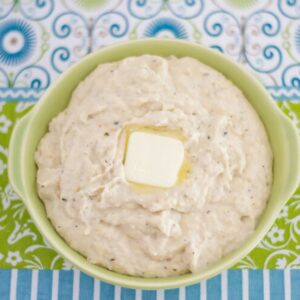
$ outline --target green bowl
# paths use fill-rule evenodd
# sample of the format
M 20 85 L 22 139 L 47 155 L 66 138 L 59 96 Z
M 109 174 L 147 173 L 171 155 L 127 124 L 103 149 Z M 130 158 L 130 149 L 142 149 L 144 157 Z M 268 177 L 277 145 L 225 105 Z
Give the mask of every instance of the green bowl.
M 195 283 L 213 276 L 236 263 L 255 247 L 268 231 L 282 207 L 291 196 L 299 184 L 300 174 L 300 147 L 297 129 L 289 119 L 279 110 L 270 96 L 259 81 L 241 66 L 214 50 L 190 43 L 176 40 L 168 40 L 148 39 L 122 43 L 108 47 L 87 56 L 67 70 L 47 91 L 32 110 L 16 125 L 10 141 L 9 152 L 9 176 L 11 184 L 24 201 L 27 208 L 37 227 L 55 249 L 76 267 L 92 276 L 107 282 L 133 288 L 152 289 L 172 288 Z M 57 233 L 47 217 L 44 206 L 37 193 L 36 184 L 36 173 L 37 169 L 34 160 L 34 153 L 39 142 L 48 129 L 48 124 L 53 117 L 66 108 L 72 93 L 78 83 L 88 75 L 98 64 L 116 61 L 131 56 L 139 56 L 137 55 L 150 54 L 162 56 L 174 55 L 178 57 L 190 56 L 208 65 L 222 73 L 241 89 L 249 101 L 258 113 L 266 128 L 273 151 L 274 161 L 273 185 L 267 206 L 252 236 L 243 245 L 208 268 L 197 273 L 165 278 L 146 278 L 134 277 L 116 273 L 88 262 L 85 258 L 70 247 Z

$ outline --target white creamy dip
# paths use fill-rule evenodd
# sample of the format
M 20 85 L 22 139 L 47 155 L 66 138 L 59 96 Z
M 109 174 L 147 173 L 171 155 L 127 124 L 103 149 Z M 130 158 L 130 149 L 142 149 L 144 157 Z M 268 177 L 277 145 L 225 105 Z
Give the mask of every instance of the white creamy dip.
M 69 106 L 50 122 L 49 132 L 42 138 L 35 155 L 38 167 L 37 182 L 39 194 L 45 205 L 48 216 L 58 232 L 72 248 L 83 254 L 91 262 L 121 273 L 150 277 L 154 276 L 163 277 L 190 272 L 196 272 L 215 262 L 227 253 L 240 246 L 252 233 L 265 206 L 272 185 L 272 153 L 264 127 L 258 116 L 239 89 L 218 72 L 194 59 L 144 55 L 139 57 L 131 57 L 118 62 L 100 65 L 78 85 L 73 94 Z M 173 187 L 165 189 L 138 189 L 127 182 L 124 173 L 124 154 L 127 136 L 126 129 L 132 126 L 168 129 L 182 134 L 186 158 L 190 163 L 184 179 Z

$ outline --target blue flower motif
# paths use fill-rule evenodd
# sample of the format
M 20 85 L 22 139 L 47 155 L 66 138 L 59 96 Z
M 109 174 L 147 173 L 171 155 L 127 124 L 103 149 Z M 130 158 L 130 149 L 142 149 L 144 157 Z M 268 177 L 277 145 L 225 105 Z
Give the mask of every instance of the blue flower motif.
M 176 20 L 169 18 L 161 18 L 153 21 L 146 27 L 144 34 L 147 37 L 167 36 L 168 38 L 171 33 L 172 37 L 173 37 L 181 39 L 185 39 L 188 37 L 187 34 L 186 30 L 182 24 Z
M 21 63 L 30 57 L 32 53 L 36 43 L 36 36 L 34 31 L 30 24 L 22 20 L 10 20 L 6 22 L 0 23 L 0 63 L 8 65 L 16 65 Z
M 300 53 L 300 26 L 298 26 L 295 32 L 295 45 L 298 52 Z

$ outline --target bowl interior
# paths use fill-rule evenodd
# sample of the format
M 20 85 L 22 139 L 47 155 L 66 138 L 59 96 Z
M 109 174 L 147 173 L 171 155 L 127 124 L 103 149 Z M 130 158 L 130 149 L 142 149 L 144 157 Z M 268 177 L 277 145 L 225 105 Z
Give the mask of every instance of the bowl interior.
M 285 165 L 286 147 L 284 142 L 286 138 L 282 129 L 282 119 L 277 108 L 260 84 L 242 68 L 215 51 L 193 44 L 172 40 L 142 40 L 109 47 L 88 56 L 65 72 L 49 89 L 34 109 L 25 133 L 22 151 L 23 158 L 21 164 L 25 202 L 33 218 L 39 229 L 56 249 L 76 266 L 86 272 L 103 280 L 125 286 L 144 288 L 158 288 L 175 287 L 180 285 L 191 284 L 205 278 L 212 276 L 235 263 L 249 252 L 263 236 L 283 204 L 280 198 L 285 183 L 282 179 L 286 172 Z M 274 154 L 274 179 L 272 191 L 267 207 L 262 216 L 254 234 L 242 247 L 226 256 L 208 269 L 195 274 L 191 274 L 163 279 L 151 279 L 139 278 L 118 274 L 88 263 L 85 258 L 70 248 L 56 232 L 47 218 L 44 207 L 36 192 L 36 166 L 34 162 L 34 154 L 37 144 L 46 131 L 49 121 L 67 106 L 72 92 L 79 82 L 99 64 L 116 61 L 129 56 L 141 55 L 150 54 L 165 56 L 174 55 L 178 57 L 188 56 L 193 57 L 221 72 L 237 86 L 241 89 L 261 118 L 267 130 Z

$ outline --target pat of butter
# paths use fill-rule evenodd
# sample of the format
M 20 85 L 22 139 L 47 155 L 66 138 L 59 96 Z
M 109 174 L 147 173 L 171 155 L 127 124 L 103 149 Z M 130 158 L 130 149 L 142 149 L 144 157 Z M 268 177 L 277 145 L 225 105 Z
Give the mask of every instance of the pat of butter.
M 178 173 L 182 165 L 184 158 L 184 148 L 182 142 L 178 139 L 167 136 L 138 131 L 133 133 L 129 136 L 125 160 L 125 175 L 127 180 L 133 182 L 141 184 L 165 188 L 173 187 L 177 181 Z

